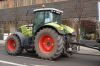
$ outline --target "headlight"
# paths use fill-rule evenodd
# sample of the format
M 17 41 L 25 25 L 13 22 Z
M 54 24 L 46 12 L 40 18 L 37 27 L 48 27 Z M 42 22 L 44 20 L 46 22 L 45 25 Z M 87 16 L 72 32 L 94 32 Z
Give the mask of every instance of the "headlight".
M 76 36 L 75 37 L 78 35 L 76 34 L 78 33 L 74 32 L 73 31 L 72 36 Z
M 73 42 L 77 42 L 77 34 L 78 33 L 74 32 L 72 34 L 72 40 Z

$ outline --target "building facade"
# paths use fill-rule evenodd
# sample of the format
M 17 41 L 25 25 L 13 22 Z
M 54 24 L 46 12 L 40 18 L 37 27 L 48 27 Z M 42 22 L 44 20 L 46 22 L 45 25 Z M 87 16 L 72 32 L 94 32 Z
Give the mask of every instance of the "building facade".
M 25 6 L 34 5 L 38 4 L 51 3 L 55 2 L 68 1 L 66 0 L 0 0 L 0 9 L 11 8 Z
M 5 33 L 9 33 L 13 32 L 20 26 L 24 24 L 29 24 L 33 22 L 34 20 L 33 16 L 32 11 L 37 8 L 41 8 L 44 3 L 46 7 L 55 8 L 65 11 L 64 12 L 62 17 L 62 21 L 63 23 L 72 27 L 77 31 L 78 37 L 79 39 L 79 37 L 83 39 L 83 38 L 88 39 L 92 39 L 86 36 L 89 35 L 94 34 L 96 34 L 96 25 L 98 21 L 98 4 L 99 0 L 0 0 L 0 31 L 1 35 Z M 93 36 L 95 37 L 97 36 Z M 92 38 L 94 39 L 96 38 Z

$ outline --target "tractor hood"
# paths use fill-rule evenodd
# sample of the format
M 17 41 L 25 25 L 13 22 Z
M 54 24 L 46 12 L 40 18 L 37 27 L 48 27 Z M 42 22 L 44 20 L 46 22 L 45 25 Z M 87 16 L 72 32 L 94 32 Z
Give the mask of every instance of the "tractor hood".
M 76 31 L 72 28 L 68 26 L 62 24 L 59 26 L 63 27 L 63 30 L 67 33 L 72 33 Z
M 45 24 L 51 26 L 55 28 L 59 31 L 62 31 L 67 34 L 75 32 L 76 31 L 72 28 L 68 26 L 61 24 L 57 24 L 57 22 L 53 22 L 51 23 Z

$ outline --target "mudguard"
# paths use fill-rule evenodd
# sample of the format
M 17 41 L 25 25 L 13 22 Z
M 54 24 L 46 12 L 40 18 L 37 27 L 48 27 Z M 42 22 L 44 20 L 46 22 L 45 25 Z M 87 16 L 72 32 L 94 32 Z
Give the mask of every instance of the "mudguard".
M 51 22 L 53 23 L 44 24 L 46 25 L 54 27 L 56 29 L 57 29 L 58 32 L 62 34 L 67 34 L 75 32 L 76 31 L 72 28 L 68 26 L 62 24 L 60 25 L 55 22 Z

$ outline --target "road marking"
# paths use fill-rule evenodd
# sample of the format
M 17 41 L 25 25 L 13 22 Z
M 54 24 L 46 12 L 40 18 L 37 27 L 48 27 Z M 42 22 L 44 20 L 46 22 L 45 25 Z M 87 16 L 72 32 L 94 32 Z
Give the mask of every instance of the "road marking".
M 27 66 L 29 65 L 25 65 L 16 63 L 6 61 L 0 60 L 0 63 L 11 64 L 9 65 L 21 66 Z

